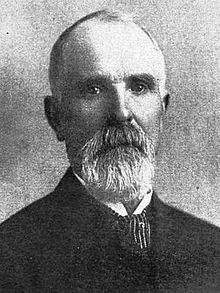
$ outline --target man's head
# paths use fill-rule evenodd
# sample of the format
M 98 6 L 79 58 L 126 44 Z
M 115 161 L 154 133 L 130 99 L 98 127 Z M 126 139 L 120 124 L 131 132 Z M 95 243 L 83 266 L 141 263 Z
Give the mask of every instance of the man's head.
M 168 102 L 168 96 L 165 89 L 165 69 L 163 56 L 156 43 L 150 35 L 132 21 L 117 14 L 101 11 L 92 14 L 80 20 L 62 34 L 54 46 L 51 55 L 49 75 L 53 97 L 47 97 L 45 101 L 46 114 L 50 124 L 55 131 L 59 140 L 65 140 L 67 151 L 71 166 L 82 176 L 90 192 L 105 196 L 107 201 L 128 201 L 139 194 L 141 190 L 150 186 L 153 175 L 155 153 L 157 149 L 162 125 L 162 116 Z

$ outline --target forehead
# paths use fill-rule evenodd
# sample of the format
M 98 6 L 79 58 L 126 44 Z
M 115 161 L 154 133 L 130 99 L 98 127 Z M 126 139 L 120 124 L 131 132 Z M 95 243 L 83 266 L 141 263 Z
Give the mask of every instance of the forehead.
M 94 75 L 103 75 L 111 77 L 114 79 L 120 79 L 130 75 L 146 73 L 150 74 L 156 78 L 159 73 L 162 69 L 159 53 L 154 46 L 151 40 L 145 32 L 141 30 L 138 26 L 132 23 L 127 24 L 121 23 L 103 23 L 95 21 L 90 21 L 90 23 L 82 24 L 75 30 L 71 32 L 63 48 L 62 70 L 65 76 L 67 74 L 75 78 L 83 78 L 90 77 Z

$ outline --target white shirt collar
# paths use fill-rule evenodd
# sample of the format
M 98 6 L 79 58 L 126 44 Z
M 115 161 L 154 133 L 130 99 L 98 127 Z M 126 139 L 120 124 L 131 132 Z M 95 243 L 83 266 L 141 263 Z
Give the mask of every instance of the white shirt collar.
M 152 187 L 149 192 L 146 194 L 137 207 L 133 213 L 134 214 L 141 214 L 141 213 L 150 203 L 153 192 Z M 103 203 L 106 205 L 117 213 L 122 216 L 126 216 L 128 215 L 127 211 L 125 207 L 122 203 L 118 202 L 120 203 L 113 204 L 115 203 Z M 85 185 L 85 183 L 81 177 L 73 171 L 74 174 L 81 183 L 83 185 Z
M 83 180 L 78 174 L 74 172 L 74 169 L 73 172 L 76 177 L 81 183 L 81 184 L 85 186 L 85 182 Z
M 141 214 L 144 209 L 149 205 L 152 197 L 153 192 L 152 187 L 150 190 L 144 197 L 138 205 L 134 212 L 133 213 L 134 215 L 139 214 Z M 127 216 L 128 214 L 126 209 L 123 203 L 119 203 L 115 204 L 111 203 L 105 203 L 106 205 L 117 213 L 122 216 Z

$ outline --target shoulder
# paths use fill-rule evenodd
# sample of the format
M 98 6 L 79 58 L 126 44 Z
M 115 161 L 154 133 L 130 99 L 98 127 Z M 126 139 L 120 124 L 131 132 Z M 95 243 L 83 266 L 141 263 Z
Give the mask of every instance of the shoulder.
M 211 246 L 212 248 L 220 249 L 220 228 L 208 222 L 186 212 L 164 203 L 156 196 L 154 200 L 154 204 L 156 212 L 156 218 L 157 228 L 163 236 L 173 240 L 170 242 L 175 242 L 177 245 L 183 243 L 187 243 L 195 246 L 199 246 L 201 249 L 205 249 Z
M 86 198 L 86 195 L 81 185 L 77 183 L 75 179 L 69 178 L 65 175 L 58 186 L 55 191 L 31 204 L 8 219 L 0 225 L 0 288 L 9 288 L 6 292 L 10 292 L 17 288 L 19 292 L 23 292 L 24 287 L 29 292 L 35 292 L 35 287 L 39 285 L 39 292 L 42 292 L 43 288 L 49 288 L 53 284 L 57 284 L 61 287 L 68 286 L 68 275 L 71 267 L 73 276 L 80 263 L 83 252 L 90 249 L 91 241 L 88 241 L 94 230 L 94 224 L 93 217 L 96 213 Z
M 188 213 L 173 207 L 169 206 L 167 209 L 167 215 L 170 220 L 170 224 L 172 225 L 171 229 L 171 233 L 181 242 L 185 241 L 192 245 L 198 246 L 202 249 L 207 249 L 210 247 L 220 249 L 220 228 L 208 222 Z
M 49 231 L 55 230 L 59 229 L 58 222 L 61 217 L 64 213 L 65 208 L 58 209 L 58 204 L 56 198 L 56 194 L 52 193 L 40 199 L 19 211 L 13 215 L 0 225 L 0 246 L 3 246 L 4 249 L 16 249 L 16 251 L 21 248 L 21 251 L 27 250 L 28 248 L 32 249 L 41 239 L 47 238 Z
M 85 207 L 81 194 L 82 192 L 74 180 L 76 179 L 69 178 L 65 175 L 56 189 L 51 193 L 29 205 L 13 215 L 0 225 L 0 246 L 4 245 L 4 248 L 16 246 L 16 250 L 19 248 L 26 250 L 30 247 L 31 249 L 40 242 L 46 242 L 49 238 L 50 241 L 60 233 L 63 233 L 69 229 L 76 226 L 79 219 L 79 215 Z
M 156 195 L 153 200 L 154 202 L 154 210 L 155 218 L 154 227 L 155 231 L 154 242 L 154 247 L 156 258 L 156 262 L 158 266 L 158 274 L 161 288 L 166 292 L 176 292 L 176 287 L 181 292 L 220 292 L 220 228 L 183 211 L 163 203 Z
M 159 271 L 162 279 L 167 286 L 173 282 L 185 288 L 197 288 L 194 292 L 219 292 L 220 284 L 219 285 L 220 275 L 220 230 L 218 227 L 185 212 L 168 205 L 156 198 L 156 218 L 155 231 L 156 229 L 155 249 L 158 257 Z M 211 288 L 217 286 L 218 290 L 211 290 Z M 209 288 L 205 291 L 202 291 L 202 287 Z M 202 286 L 200 291 L 198 291 L 199 286 Z

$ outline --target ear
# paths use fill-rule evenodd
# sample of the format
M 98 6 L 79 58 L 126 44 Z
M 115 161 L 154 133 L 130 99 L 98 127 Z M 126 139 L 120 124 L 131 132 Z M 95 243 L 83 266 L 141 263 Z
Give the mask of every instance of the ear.
M 166 111 L 170 101 L 170 96 L 168 93 L 164 95 L 163 100 L 163 110 Z
M 60 116 L 61 116 L 60 111 L 60 107 L 59 102 L 57 98 L 52 96 L 46 96 L 44 100 L 44 104 L 45 114 L 47 118 L 49 124 L 55 132 L 57 137 L 58 141 L 62 141 L 65 139 L 64 134 L 62 130 L 64 128 L 62 128 Z

